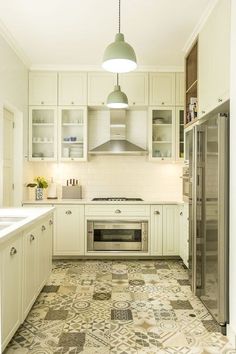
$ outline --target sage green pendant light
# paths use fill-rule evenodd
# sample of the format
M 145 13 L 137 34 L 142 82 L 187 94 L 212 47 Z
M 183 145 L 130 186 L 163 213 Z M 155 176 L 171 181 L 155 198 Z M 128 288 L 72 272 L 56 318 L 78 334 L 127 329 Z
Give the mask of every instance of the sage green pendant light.
M 107 107 L 112 108 L 120 109 L 123 108 L 127 108 L 128 106 L 128 99 L 125 93 L 121 91 L 121 89 L 119 83 L 119 75 L 117 72 L 117 83 L 114 87 L 114 91 L 112 91 L 109 95 L 107 99 Z
M 124 35 L 120 31 L 120 0 L 119 1 L 119 21 L 118 32 L 115 37 L 115 41 L 109 45 L 106 49 L 104 53 L 102 66 L 105 70 L 116 73 L 122 73 L 129 72 L 137 68 L 136 56 L 133 49 L 124 39 Z

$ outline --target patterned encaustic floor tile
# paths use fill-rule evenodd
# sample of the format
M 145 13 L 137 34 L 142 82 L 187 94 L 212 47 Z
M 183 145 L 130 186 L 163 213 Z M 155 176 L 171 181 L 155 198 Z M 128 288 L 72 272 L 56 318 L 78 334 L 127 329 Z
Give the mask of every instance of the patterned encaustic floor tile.
M 149 354 L 236 354 L 229 344 L 227 337 L 222 335 L 212 317 L 199 299 L 192 294 L 188 277 L 188 271 L 181 261 L 173 260 L 58 260 L 53 262 L 52 272 L 50 278 L 35 302 L 25 321 L 20 327 L 5 350 L 4 354 Z

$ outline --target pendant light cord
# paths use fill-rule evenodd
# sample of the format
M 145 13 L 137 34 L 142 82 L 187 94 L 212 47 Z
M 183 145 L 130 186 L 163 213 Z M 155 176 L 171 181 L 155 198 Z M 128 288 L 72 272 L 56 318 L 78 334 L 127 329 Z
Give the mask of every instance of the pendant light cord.
M 118 0 L 118 31 L 120 34 L 120 30 L 121 24 L 120 26 L 121 19 L 120 21 L 121 7 L 121 0 Z

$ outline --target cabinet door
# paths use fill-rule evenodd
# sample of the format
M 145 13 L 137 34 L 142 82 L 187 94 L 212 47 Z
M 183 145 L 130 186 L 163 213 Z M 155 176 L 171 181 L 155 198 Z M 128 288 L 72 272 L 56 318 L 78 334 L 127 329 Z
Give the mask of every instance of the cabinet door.
M 154 105 L 173 106 L 175 105 L 175 73 L 150 73 L 150 79 L 149 77 L 150 83 L 150 105 Z
M 175 95 L 176 93 L 175 104 L 177 106 L 184 106 L 184 100 L 185 92 L 184 87 L 185 89 L 184 80 L 184 73 L 176 73 L 176 88 Z
M 172 107 L 153 107 L 149 109 L 149 156 L 151 160 L 155 160 L 159 161 L 166 160 L 175 160 L 175 140 L 176 136 L 175 121 L 175 109 Z
M 147 106 L 148 104 L 148 74 L 146 73 L 131 73 L 129 74 L 125 74 L 120 76 L 120 83 L 122 91 L 127 95 L 128 99 L 129 107 L 143 106 Z
M 37 291 L 40 292 L 46 281 L 49 275 L 50 263 L 50 259 L 52 256 L 51 249 L 52 251 L 51 242 L 52 232 L 52 228 L 50 222 L 51 218 L 46 218 L 44 221 L 39 224 L 39 236 L 38 240 L 39 256 L 39 260 L 38 265 L 39 263 L 38 278 L 38 287 Z
M 38 228 L 33 228 L 33 229 L 25 233 L 23 237 L 23 302 L 22 300 L 23 306 L 23 319 L 25 319 L 35 300 L 38 287 L 38 265 L 39 259 L 38 246 L 38 242 L 39 232 Z M 41 264 L 40 263 L 40 267 L 45 265 Z
M 87 74 L 85 73 L 67 72 L 69 73 L 59 73 L 59 90 L 58 94 L 59 100 L 59 105 L 87 105 Z
M 177 205 L 164 205 L 163 208 L 163 255 L 179 255 L 179 209 Z
M 29 107 L 29 161 L 57 161 L 57 108 L 48 106 L 49 107 L 34 107 Z
M 156 255 L 160 256 L 163 254 L 162 235 L 162 220 L 163 214 L 161 205 L 154 205 L 152 206 L 151 207 L 151 234 L 150 238 L 151 242 L 151 255 Z
M 88 105 L 91 106 L 106 106 L 106 103 L 108 95 L 114 90 L 115 80 L 115 76 L 114 74 L 104 73 L 88 73 Z
M 184 158 L 184 108 L 182 107 L 176 107 L 176 160 L 180 160 Z
M 3 350 L 7 344 L 16 331 L 19 326 L 21 322 L 21 317 L 22 295 L 21 289 L 22 283 L 22 239 L 21 235 L 17 235 L 17 239 L 9 244 L 2 252 L 1 256 L 2 260 L 1 265 L 2 265 L 1 270 L 1 323 L 2 345 Z
M 65 106 L 59 108 L 59 157 L 60 161 L 87 161 L 87 107 L 71 107 Z
M 201 117 L 208 113 L 229 98 L 229 87 L 230 51 L 230 1 L 226 0 L 219 0 L 216 5 L 199 35 L 199 115 Z
M 68 205 L 66 206 L 56 206 L 55 221 L 54 228 L 55 226 L 54 253 L 54 255 L 84 255 L 84 206 L 78 206 Z
M 30 72 L 29 75 L 29 105 L 57 105 L 57 73 L 47 72 Z

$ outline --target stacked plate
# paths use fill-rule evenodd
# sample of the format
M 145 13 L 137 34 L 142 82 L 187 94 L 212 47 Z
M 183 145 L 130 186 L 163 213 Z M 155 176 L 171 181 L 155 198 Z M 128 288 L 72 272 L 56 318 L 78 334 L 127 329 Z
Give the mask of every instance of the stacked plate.
M 79 144 L 75 145 L 72 145 L 70 148 L 70 157 L 73 158 L 78 158 L 83 157 L 83 144 Z

